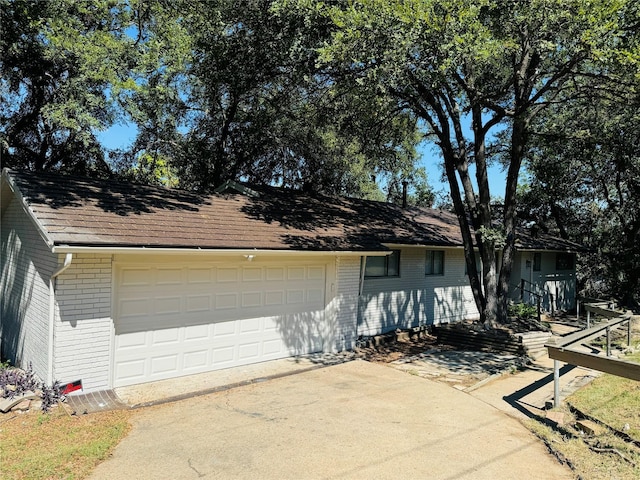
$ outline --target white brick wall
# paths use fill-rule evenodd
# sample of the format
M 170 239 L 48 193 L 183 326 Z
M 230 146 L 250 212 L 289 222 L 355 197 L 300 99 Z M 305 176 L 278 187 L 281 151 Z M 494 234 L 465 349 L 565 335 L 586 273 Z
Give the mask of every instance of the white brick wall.
M 473 319 L 479 317 L 465 271 L 464 257 L 462 249 L 445 249 L 445 258 L 444 275 L 425 276 L 425 248 L 406 248 L 401 250 L 400 259 L 400 277 L 366 278 L 360 303 L 358 326 L 358 335 L 367 336 L 400 328 L 459 321 L 465 319 Z
M 13 198 L 2 216 L 0 237 L 1 242 L 0 311 L 0 335 L 2 339 L 2 356 L 7 358 L 15 365 L 27 368 L 31 364 L 35 373 L 44 381 L 47 377 L 49 298 L 49 277 L 57 267 L 57 258 L 51 252 L 18 201 Z
M 57 278 L 56 287 L 57 310 L 55 336 L 55 346 L 54 369 L 56 379 L 64 383 L 82 379 L 84 392 L 109 388 L 111 343 L 113 326 L 111 310 L 112 278 L 112 260 L 111 255 L 75 254 L 70 266 Z

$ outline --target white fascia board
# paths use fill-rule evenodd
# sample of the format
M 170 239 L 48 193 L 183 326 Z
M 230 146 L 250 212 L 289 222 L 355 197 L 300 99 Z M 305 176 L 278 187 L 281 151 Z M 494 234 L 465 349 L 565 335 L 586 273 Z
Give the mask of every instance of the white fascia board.
M 20 204 L 30 220 L 34 225 L 39 234 L 47 245 L 53 252 L 54 242 L 43 225 L 38 219 L 26 200 L 25 200 L 14 181 L 10 175 L 8 169 L 4 168 L 2 172 L 2 177 L 6 182 L 11 191 Z
M 384 243 L 383 245 L 388 248 L 392 249 L 411 248 L 436 249 L 442 249 L 440 250 L 448 249 L 459 250 L 465 248 L 462 246 L 447 246 L 437 245 L 415 244 L 402 244 Z
M 531 252 L 552 253 L 573 253 L 575 254 L 579 252 L 577 250 L 573 250 L 551 249 L 545 249 L 523 248 L 516 248 L 516 251 L 521 252 Z
M 288 250 L 246 249 L 218 249 L 196 248 L 174 248 L 152 247 L 117 247 L 81 246 L 57 245 L 52 248 L 52 252 L 61 254 L 72 253 L 117 254 L 142 254 L 155 255 L 159 254 L 182 255 L 219 255 L 223 256 L 234 255 L 304 256 L 330 257 L 343 256 L 388 256 L 393 252 L 387 251 L 322 251 Z

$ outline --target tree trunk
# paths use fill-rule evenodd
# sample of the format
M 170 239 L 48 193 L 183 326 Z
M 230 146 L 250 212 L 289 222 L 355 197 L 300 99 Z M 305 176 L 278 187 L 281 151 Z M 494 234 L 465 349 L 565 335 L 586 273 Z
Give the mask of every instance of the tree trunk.
M 513 121 L 513 127 L 511 141 L 510 163 L 507 175 L 503 218 L 505 238 L 497 295 L 499 299 L 498 316 L 499 321 L 506 321 L 508 315 L 507 311 L 510 287 L 511 273 L 515 252 L 516 230 L 516 198 L 518 175 L 523 157 L 527 138 L 527 120 L 517 115 Z

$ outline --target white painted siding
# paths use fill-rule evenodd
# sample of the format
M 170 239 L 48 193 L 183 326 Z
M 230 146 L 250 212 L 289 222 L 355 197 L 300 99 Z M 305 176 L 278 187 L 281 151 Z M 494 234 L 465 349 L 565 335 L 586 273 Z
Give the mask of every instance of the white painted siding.
M 56 308 L 54 370 L 55 379 L 63 383 L 82 379 L 85 392 L 109 388 L 111 343 L 113 326 L 111 310 L 112 275 L 112 259 L 110 255 L 78 254 L 73 257 L 71 265 L 56 280 Z M 64 259 L 61 255 L 60 262 Z
M 541 296 L 541 309 L 548 312 L 560 310 L 570 310 L 575 308 L 576 288 L 576 282 L 575 269 L 556 271 L 556 252 L 541 252 L 541 271 L 533 271 L 533 263 L 534 252 L 517 252 L 515 259 L 511 282 L 513 286 L 511 297 L 514 301 L 520 301 L 520 291 L 518 287 L 522 279 L 526 280 L 526 288 Z M 535 296 L 524 292 L 522 296 L 524 301 L 535 305 L 536 301 Z M 529 268 L 526 264 L 527 260 L 531 262 Z
M 425 275 L 425 266 L 426 248 L 403 248 L 400 255 L 400 277 L 366 278 L 360 302 L 358 329 L 358 335 L 367 336 L 396 329 L 422 325 L 428 325 L 479 318 L 465 269 L 464 258 L 462 249 L 443 249 L 445 253 L 444 275 Z
M 354 348 L 357 337 L 356 329 L 358 317 L 357 311 L 359 290 L 360 274 L 360 257 L 345 257 L 336 258 L 336 270 L 337 284 L 335 290 L 335 295 L 332 300 L 330 306 L 330 310 L 335 317 L 335 350 L 341 351 Z
M 13 198 L 2 216 L 1 227 L 1 260 L 2 270 L 0 280 L 1 315 L 0 334 L 2 341 L 2 355 L 10 360 L 12 364 L 26 368 L 32 364 L 33 370 L 40 379 L 46 380 L 47 374 L 49 299 L 49 279 L 57 264 L 57 258 L 50 251 L 18 201 Z

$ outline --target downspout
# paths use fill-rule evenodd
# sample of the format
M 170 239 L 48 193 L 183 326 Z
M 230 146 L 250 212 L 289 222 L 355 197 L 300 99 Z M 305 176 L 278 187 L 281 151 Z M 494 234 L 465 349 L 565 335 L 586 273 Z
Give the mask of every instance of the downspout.
M 54 337 L 55 315 L 55 279 L 69 267 L 72 261 L 73 255 L 72 253 L 67 253 L 64 260 L 64 263 L 52 273 L 49 283 L 49 321 L 48 344 L 48 356 L 47 379 L 47 385 L 52 385 L 54 381 L 53 378 L 53 373 Z

